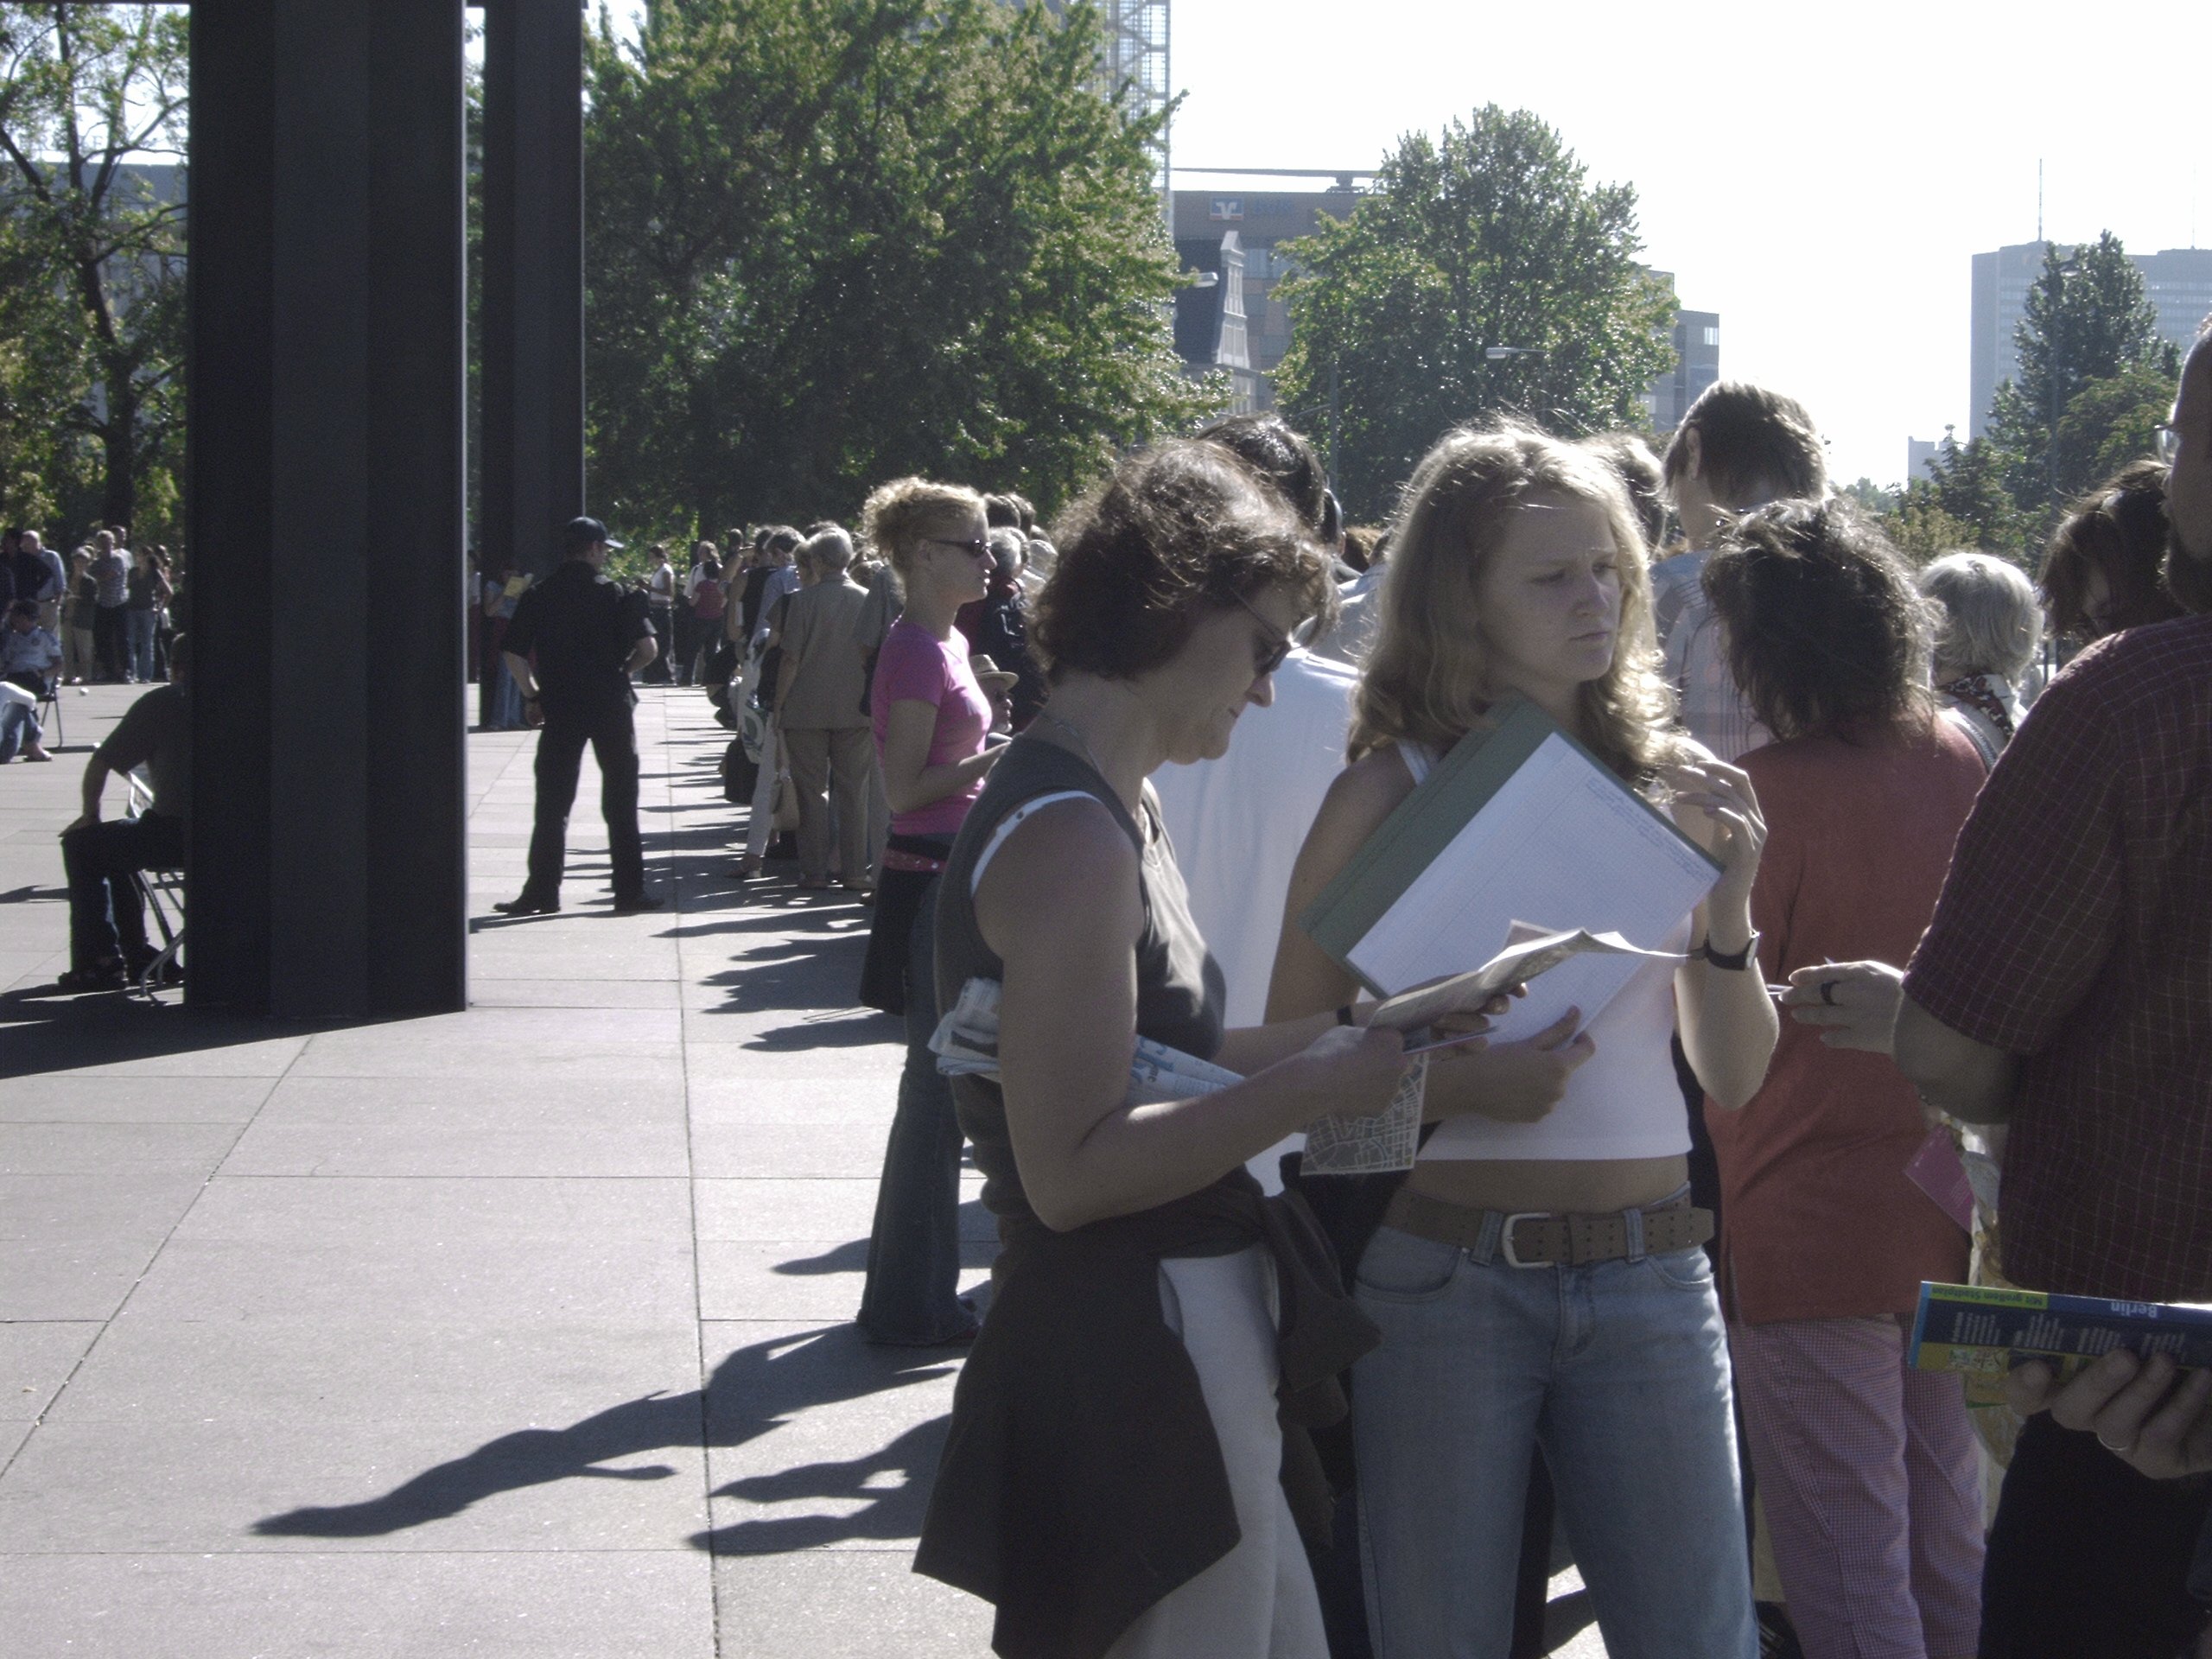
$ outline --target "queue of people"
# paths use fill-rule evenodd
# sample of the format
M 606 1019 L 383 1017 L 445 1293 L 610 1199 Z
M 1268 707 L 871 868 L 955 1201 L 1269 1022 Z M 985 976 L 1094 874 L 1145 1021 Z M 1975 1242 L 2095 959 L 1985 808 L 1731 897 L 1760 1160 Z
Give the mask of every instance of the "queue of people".
M 1811 413 L 1767 388 L 1714 385 L 1657 456 L 1630 434 L 1570 442 L 1510 422 L 1440 436 L 1379 534 L 1350 534 L 1311 446 L 1275 416 L 1245 416 L 1126 455 L 1046 540 L 1026 500 L 911 477 L 872 492 L 855 525 L 766 526 L 618 585 L 606 525 L 579 518 L 547 577 L 486 576 L 487 722 L 539 728 L 530 876 L 506 915 L 556 912 L 583 747 L 598 760 L 618 912 L 654 910 L 638 831 L 634 679 L 696 683 L 732 728 L 726 792 L 749 807 L 731 877 L 762 895 L 773 862 L 809 901 L 873 906 L 858 999 L 903 1019 L 906 1040 L 857 1319 L 876 1343 L 969 1348 L 916 1567 L 992 1601 L 1006 1656 L 1509 1656 L 1554 1511 L 1615 1656 L 2172 1659 L 2203 1638 L 2212 1579 L 2212 1381 L 2120 1355 L 2068 1380 L 2023 1369 L 1993 1522 L 1984 1523 L 1987 1446 L 1956 1377 L 1913 1368 L 1910 1317 L 1925 1280 L 2178 1302 L 2212 1290 L 2212 331 L 2191 352 L 2159 452 L 2074 506 L 2039 579 L 1968 549 L 1914 569 L 1828 482 Z M 1307 1173 L 1297 1138 L 1317 1118 L 1381 1115 L 1404 1085 L 1404 1040 L 1297 918 L 1373 851 L 1425 780 L 1512 702 L 1531 703 L 1708 856 L 1715 876 L 1605 1006 L 1511 1041 L 1486 1037 L 1498 1006 L 1453 1016 L 1426 1064 L 1420 1156 L 1391 1177 Z M 67 832 L 75 989 L 117 985 L 146 950 L 128 873 L 182 855 L 183 641 L 175 686 L 141 700 L 87 767 L 84 817 Z M 150 671 L 135 616 L 173 598 L 162 563 L 103 531 L 80 562 L 95 657 Z M 7 662 L 60 673 L 73 579 L 27 531 L 11 550 Z M 944 1073 L 939 1023 L 978 980 L 998 987 L 996 1069 Z M 963 1153 L 979 1171 L 1001 1246 L 986 1295 L 960 1295 L 957 1212 Z M 1130 1091 L 1140 1042 L 1221 1067 L 1220 1086 L 1163 1101 Z M 1971 1143 L 1999 1169 L 1986 1232 L 1930 1196 Z M 149 763 L 155 804 L 129 827 L 99 819 L 111 773 Z M 2069 658 L 2044 684 L 2044 621 Z

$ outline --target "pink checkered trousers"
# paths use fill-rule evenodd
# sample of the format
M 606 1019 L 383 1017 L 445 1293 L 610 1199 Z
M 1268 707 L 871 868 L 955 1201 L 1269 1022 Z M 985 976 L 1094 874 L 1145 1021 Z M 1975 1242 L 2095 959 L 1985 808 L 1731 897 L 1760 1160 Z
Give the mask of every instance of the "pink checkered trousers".
M 1732 1325 L 1729 1335 L 1751 1459 L 1790 1616 L 1808 1659 L 1955 1659 L 1977 1651 L 1983 1551 L 1982 1505 L 1976 1440 L 1957 1376 L 1908 1370 L 1905 1339 L 1896 1319 L 1879 1317 Z

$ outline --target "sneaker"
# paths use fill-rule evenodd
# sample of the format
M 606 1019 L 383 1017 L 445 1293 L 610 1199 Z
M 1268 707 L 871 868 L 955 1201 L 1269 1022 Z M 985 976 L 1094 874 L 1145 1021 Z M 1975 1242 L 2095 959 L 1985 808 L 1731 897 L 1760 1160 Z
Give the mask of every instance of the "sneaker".
M 556 913 L 562 909 L 558 899 L 543 899 L 525 893 L 514 899 L 495 903 L 493 907 L 499 913 L 513 917 Z

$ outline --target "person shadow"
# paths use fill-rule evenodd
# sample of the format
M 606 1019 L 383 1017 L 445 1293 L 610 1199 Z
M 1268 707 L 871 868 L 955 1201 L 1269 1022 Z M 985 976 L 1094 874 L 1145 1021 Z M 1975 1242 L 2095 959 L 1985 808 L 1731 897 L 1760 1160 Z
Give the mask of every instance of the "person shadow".
M 305 1506 L 260 1519 L 252 1529 L 257 1535 L 334 1539 L 387 1536 L 450 1517 L 499 1494 L 572 1478 L 643 1481 L 671 1478 L 678 1471 L 665 1463 L 616 1468 L 607 1465 L 663 1448 L 742 1446 L 810 1408 L 862 1399 L 948 1376 L 957 1356 L 953 1351 L 890 1348 L 870 1345 L 852 1324 L 766 1338 L 732 1351 L 715 1369 L 703 1389 L 648 1395 L 609 1408 L 563 1427 L 519 1429 L 411 1477 L 385 1493 L 354 1503 Z M 895 1540 L 917 1536 L 950 1417 L 941 1415 L 906 1430 L 877 1451 L 851 1460 L 810 1465 L 729 1481 L 712 1494 L 760 1503 L 827 1498 L 851 1512 L 744 1521 L 693 1535 L 687 1541 L 702 1551 L 760 1554 L 808 1548 L 849 1539 Z

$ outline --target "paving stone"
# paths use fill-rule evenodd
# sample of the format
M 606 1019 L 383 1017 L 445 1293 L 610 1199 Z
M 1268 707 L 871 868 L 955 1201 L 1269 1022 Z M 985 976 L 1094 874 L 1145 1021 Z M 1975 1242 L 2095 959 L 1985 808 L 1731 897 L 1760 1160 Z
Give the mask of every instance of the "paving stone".
M 204 1190 L 204 1181 L 194 1176 L 140 1175 L 0 1177 L 0 1320 L 60 1321 L 107 1319 L 120 1306 L 172 1228 Z
M 66 1076 L 48 1073 L 9 1078 L 0 1088 L 0 1122 L 56 1122 L 244 1123 L 250 1121 L 278 1082 L 270 1077 L 128 1077 Z
M 76 1659 L 241 1659 L 244 1655 L 314 1656 L 319 1659 L 714 1659 L 715 1614 L 710 1563 L 691 1550 L 561 1553 L 139 1555 L 49 1554 L 0 1558 L 0 1627 L 13 1630 L 24 1655 L 71 1655 Z
M 35 1420 L 48 1408 L 72 1371 L 104 1329 L 97 1321 L 18 1322 L 0 1323 L 0 1422 Z
M 209 1175 L 238 1138 L 239 1129 L 235 1123 L 126 1122 L 0 1122 L 0 1174 L 17 1176 L 140 1174 Z
M 717 1560 L 714 1567 L 723 1652 L 752 1659 L 972 1659 L 988 1652 L 993 1610 L 986 1603 L 912 1572 L 910 1549 L 817 1551 L 783 1556 L 743 1556 Z

